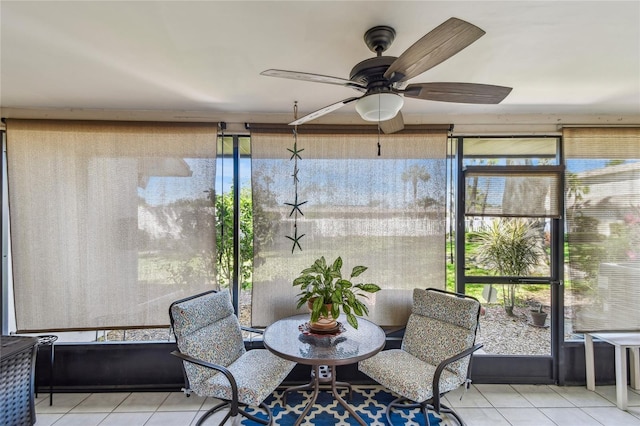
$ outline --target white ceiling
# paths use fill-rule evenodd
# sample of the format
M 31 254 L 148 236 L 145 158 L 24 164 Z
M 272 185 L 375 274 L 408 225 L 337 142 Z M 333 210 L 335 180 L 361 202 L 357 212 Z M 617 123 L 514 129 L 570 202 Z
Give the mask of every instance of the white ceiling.
M 466 20 L 485 30 L 486 35 L 450 59 L 415 78 L 409 83 L 450 81 L 492 84 L 514 87 L 512 92 L 500 105 L 467 105 L 407 99 L 402 111 L 407 123 L 593 123 L 640 124 L 640 1 L 268 1 L 1 1 L 0 103 L 2 117 L 99 118 L 227 121 L 232 123 L 292 121 L 294 100 L 299 102 L 299 116 L 360 93 L 346 87 L 260 76 L 260 72 L 271 67 L 348 78 L 353 65 L 374 55 L 363 42 L 364 31 L 379 24 L 395 27 L 396 39 L 385 55 L 397 56 L 426 33 L 452 16 Z M 314 122 L 321 123 L 363 123 L 351 104 Z

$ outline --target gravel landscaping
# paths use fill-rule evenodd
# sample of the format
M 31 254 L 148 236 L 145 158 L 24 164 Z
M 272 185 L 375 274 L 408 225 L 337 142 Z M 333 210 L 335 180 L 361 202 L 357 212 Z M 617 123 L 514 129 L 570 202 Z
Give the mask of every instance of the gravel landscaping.
M 485 313 L 481 318 L 477 341 L 484 344 L 483 351 L 489 354 L 532 355 L 547 355 L 551 354 L 549 318 L 545 327 L 534 326 L 529 315 L 530 309 L 518 307 L 514 308 L 514 316 L 508 316 L 502 306 L 496 305 L 485 306 Z

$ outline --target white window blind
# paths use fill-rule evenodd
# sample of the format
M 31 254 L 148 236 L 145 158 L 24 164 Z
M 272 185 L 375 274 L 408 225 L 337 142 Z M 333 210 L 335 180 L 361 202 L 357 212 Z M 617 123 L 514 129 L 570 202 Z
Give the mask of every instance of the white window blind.
M 254 226 L 255 253 L 254 258 L 252 320 L 253 326 L 265 326 L 282 317 L 307 312 L 305 307 L 296 312 L 296 295 L 299 290 L 291 284 L 301 271 L 322 255 L 330 262 L 340 255 L 344 261 L 343 274 L 348 275 L 354 266 L 363 265 L 369 268 L 358 279 L 380 285 L 383 289 L 368 299 L 369 319 L 381 325 L 402 325 L 406 323 L 411 305 L 411 290 L 416 287 L 445 287 L 445 278 L 446 130 L 381 135 L 380 157 L 377 149 L 378 135 L 374 133 L 364 134 L 360 132 L 327 134 L 306 132 L 308 128 L 304 126 L 298 129 L 297 147 L 300 151 L 298 195 L 303 215 L 298 218 L 298 235 L 305 234 L 299 241 L 302 249 L 292 249 L 292 241 L 285 237 L 294 234 L 290 203 L 294 201 L 292 150 L 294 142 L 293 133 L 252 132 L 252 176 L 254 220 L 263 225 Z
M 168 326 L 167 308 L 172 300 L 215 286 L 215 242 L 214 209 L 212 199 L 215 178 L 216 126 L 209 124 L 189 124 L 7 120 L 7 148 L 13 263 L 13 277 L 17 327 L 20 331 L 100 329 Z
M 537 217 L 560 218 L 560 197 L 562 193 L 560 167 L 548 166 L 473 166 L 466 169 L 464 174 L 467 188 L 465 211 L 465 216 L 520 217 Z
M 566 183 L 565 188 L 569 261 L 570 295 L 572 303 L 572 329 L 576 332 L 615 330 L 640 330 L 640 128 L 565 128 L 563 132 L 566 167 Z

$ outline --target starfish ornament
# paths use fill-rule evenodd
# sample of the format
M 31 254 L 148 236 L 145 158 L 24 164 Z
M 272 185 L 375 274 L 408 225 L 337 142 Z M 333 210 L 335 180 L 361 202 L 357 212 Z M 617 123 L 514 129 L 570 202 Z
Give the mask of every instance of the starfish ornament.
M 291 175 L 294 179 L 294 184 L 299 182 L 298 175 L 299 170 L 296 164 L 296 167 L 294 167 L 294 173 Z
M 296 247 L 297 246 L 301 252 L 302 250 L 302 249 L 299 243 L 299 240 L 307 234 L 303 234 L 299 236 L 297 234 L 297 228 L 298 227 L 294 228 L 294 237 L 287 236 L 285 237 L 289 239 L 294 242 L 292 248 L 291 252 L 293 253 Z
M 292 206 L 292 209 L 290 213 L 289 217 L 292 216 L 295 211 L 298 211 L 303 217 L 304 215 L 302 212 L 299 207 L 307 203 L 307 201 L 299 202 L 298 201 L 298 195 L 296 194 L 294 203 L 283 203 L 286 205 Z
M 288 151 L 292 153 L 290 160 L 296 158 L 301 160 L 302 159 L 300 155 L 299 154 L 305 149 L 297 149 L 297 142 L 295 142 L 294 145 L 293 149 L 291 149 L 287 148 Z

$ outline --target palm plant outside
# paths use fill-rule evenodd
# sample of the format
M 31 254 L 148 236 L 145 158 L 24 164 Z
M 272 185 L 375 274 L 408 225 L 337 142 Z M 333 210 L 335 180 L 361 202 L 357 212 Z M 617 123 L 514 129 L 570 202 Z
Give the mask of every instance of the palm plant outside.
M 541 259 L 544 253 L 538 242 L 538 229 L 527 219 L 508 219 L 502 218 L 493 221 L 477 233 L 477 238 L 480 244 L 478 248 L 478 259 L 498 275 L 505 276 L 528 276 Z M 505 310 L 509 315 L 513 315 L 513 308 L 516 303 L 517 284 L 504 284 L 502 293 Z

